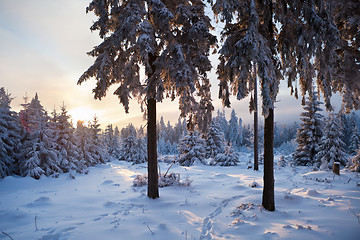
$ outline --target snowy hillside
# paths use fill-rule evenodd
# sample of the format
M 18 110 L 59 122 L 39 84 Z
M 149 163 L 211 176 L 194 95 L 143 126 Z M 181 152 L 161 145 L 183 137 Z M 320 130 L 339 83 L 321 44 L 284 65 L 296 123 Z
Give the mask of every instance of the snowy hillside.
M 90 167 L 88 175 L 82 174 L 73 179 L 68 174 L 61 174 L 56 178 L 42 176 L 40 180 L 27 177 L 9 176 L 0 180 L 0 240 L 11 239 L 17 240 L 26 239 L 60 240 L 97 239 L 154 239 L 158 240 L 207 239 L 357 239 L 360 234 L 360 178 L 358 173 L 342 171 L 340 176 L 324 171 L 311 172 L 309 167 L 275 167 L 275 195 L 276 211 L 270 212 L 261 208 L 262 184 L 262 168 L 257 172 L 247 168 L 248 156 L 244 156 L 239 166 L 228 167 L 197 165 L 189 167 L 174 165 L 169 172 L 179 172 L 182 179 L 189 178 L 193 181 L 189 187 L 172 186 L 160 189 L 160 198 L 155 201 L 146 197 L 146 187 L 132 187 L 133 181 L 136 175 L 146 173 L 146 164 L 134 165 L 127 162 L 114 161 L 107 164 Z M 162 174 L 166 171 L 169 165 L 161 161 L 160 166 Z

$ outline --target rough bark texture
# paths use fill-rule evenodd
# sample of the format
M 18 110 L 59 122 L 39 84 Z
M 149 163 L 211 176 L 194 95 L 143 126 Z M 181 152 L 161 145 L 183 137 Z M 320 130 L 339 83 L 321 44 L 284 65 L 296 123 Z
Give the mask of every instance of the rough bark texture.
M 334 174 L 340 175 L 340 163 L 338 162 L 334 162 L 333 165 L 333 173 L 336 173 Z
M 158 177 L 158 171 L 157 148 L 157 142 L 156 119 L 156 109 L 155 88 L 150 85 L 148 87 L 148 99 L 147 112 L 148 116 L 147 127 L 147 138 L 148 168 L 148 197 L 154 199 L 159 198 Z M 157 56 L 153 54 L 149 53 L 149 63 L 151 67 L 152 71 L 147 75 L 149 80 L 154 72 L 155 72 L 156 68 L 154 64 L 156 60 Z
M 158 170 L 157 153 L 156 130 L 156 100 L 153 98 L 148 98 L 148 119 L 147 134 L 148 140 L 147 138 L 148 143 L 147 147 L 148 157 L 148 197 L 154 199 L 159 198 L 158 181 Z
M 254 87 L 254 170 L 257 171 L 258 171 L 258 113 L 257 94 L 257 74 L 256 67 L 254 67 L 255 80 Z
M 267 118 L 265 118 L 264 135 L 264 171 L 263 180 L 264 184 L 263 191 L 262 204 L 264 208 L 270 211 L 275 211 L 274 190 L 274 184 L 273 161 L 274 158 L 273 153 L 274 131 L 274 110 L 269 108 L 269 114 Z

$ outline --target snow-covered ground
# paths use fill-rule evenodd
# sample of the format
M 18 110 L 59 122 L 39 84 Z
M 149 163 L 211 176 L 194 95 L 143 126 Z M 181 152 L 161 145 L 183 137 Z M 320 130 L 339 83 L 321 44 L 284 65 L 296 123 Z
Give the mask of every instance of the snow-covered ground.
M 330 172 L 311 172 L 310 168 L 302 167 L 293 168 L 289 167 L 275 169 L 275 195 L 276 211 L 270 212 L 261 208 L 262 186 L 262 168 L 257 172 L 247 168 L 247 158 L 237 167 L 225 167 L 198 165 L 190 167 L 173 166 L 169 172 L 180 172 L 182 179 L 188 177 L 193 181 L 189 187 L 173 186 L 160 189 L 160 198 L 155 200 L 146 197 L 146 187 L 131 187 L 136 175 L 146 173 L 146 164 L 131 165 L 131 163 L 114 161 L 110 163 L 89 168 L 88 175 L 76 175 L 75 179 L 70 178 L 68 174 L 61 174 L 59 178 L 43 177 L 39 180 L 12 176 L 0 180 L 0 239 L 41 239 L 45 240 L 70 239 L 76 240 L 119 239 L 129 240 L 136 239 L 176 240 L 209 239 L 360 239 L 360 178 L 358 174 L 342 170 L 340 177 Z M 160 162 L 161 172 L 166 172 L 168 163 Z

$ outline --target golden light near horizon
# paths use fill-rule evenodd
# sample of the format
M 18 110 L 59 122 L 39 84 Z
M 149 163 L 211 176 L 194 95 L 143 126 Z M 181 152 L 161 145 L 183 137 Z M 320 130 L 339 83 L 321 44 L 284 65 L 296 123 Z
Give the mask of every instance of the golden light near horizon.
M 98 116 L 100 115 L 93 109 L 88 107 L 78 107 L 76 108 L 70 109 L 68 112 L 72 120 L 74 125 L 76 126 L 76 125 L 79 120 L 84 122 L 87 126 L 87 123 L 93 121 L 95 115 Z

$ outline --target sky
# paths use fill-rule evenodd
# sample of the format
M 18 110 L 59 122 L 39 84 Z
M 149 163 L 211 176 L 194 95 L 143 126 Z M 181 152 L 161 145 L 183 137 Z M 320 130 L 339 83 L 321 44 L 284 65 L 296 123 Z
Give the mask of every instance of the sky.
M 86 8 L 91 0 L 61 0 L 56 1 L 42 0 L 0 0 L 0 87 L 4 87 L 14 98 L 11 106 L 14 111 L 22 110 L 20 104 L 24 103 L 23 97 L 27 95 L 30 101 L 37 92 L 41 103 L 49 113 L 55 108 L 59 111 L 64 102 L 74 122 L 78 120 L 90 121 L 96 113 L 103 129 L 109 124 L 123 127 L 131 123 L 137 126 L 145 123 L 139 106 L 136 100 L 131 102 L 129 115 L 125 113 L 123 107 L 112 93 L 116 88 L 110 88 L 107 96 L 100 101 L 93 99 L 92 89 L 95 85 L 94 79 L 88 81 L 80 86 L 76 84 L 80 76 L 91 66 L 95 59 L 85 54 L 101 42 L 97 32 L 91 32 L 89 28 L 95 19 L 93 13 L 86 14 Z M 301 103 L 293 97 L 283 80 L 277 99 L 275 114 L 275 121 L 279 123 L 288 123 L 297 121 L 302 110 Z M 177 121 L 179 114 L 177 101 L 166 100 L 157 106 L 158 112 L 158 117 L 163 116 L 165 121 L 169 121 L 173 124 Z M 248 99 L 239 101 L 232 97 L 232 107 L 245 123 L 250 123 L 252 117 L 248 110 Z M 212 96 L 215 112 L 223 107 L 218 97 L 218 84 L 215 70 L 209 74 L 212 85 Z M 217 56 L 211 56 L 214 69 L 217 64 Z M 229 119 L 231 109 L 225 109 L 226 115 Z

